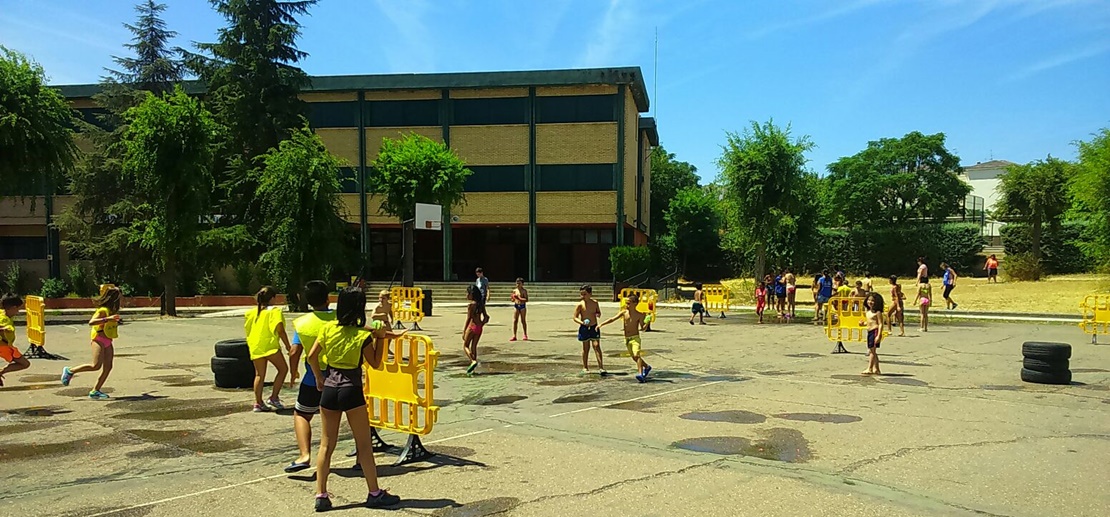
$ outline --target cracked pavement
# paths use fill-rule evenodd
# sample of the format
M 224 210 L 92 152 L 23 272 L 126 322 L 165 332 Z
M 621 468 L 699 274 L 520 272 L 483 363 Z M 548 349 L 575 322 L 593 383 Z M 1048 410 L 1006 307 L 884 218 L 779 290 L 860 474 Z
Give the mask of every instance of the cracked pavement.
M 437 455 L 431 461 L 393 467 L 396 452 L 377 454 L 382 485 L 403 498 L 401 513 L 438 516 L 687 515 L 987 515 L 991 516 L 1110 515 L 1110 490 L 1105 486 L 1106 465 L 1110 464 L 1110 345 L 1093 345 L 1074 325 L 934 322 L 929 333 L 887 338 L 880 351 L 884 377 L 860 376 L 867 363 L 859 343 L 846 344 L 853 354 L 833 355 L 820 328 L 807 324 L 756 324 L 749 313 L 690 327 L 685 311 L 665 310 L 643 342 L 655 380 L 637 384 L 616 327 L 607 328 L 602 341 L 609 377 L 583 376 L 569 306 L 535 306 L 529 312 L 532 341 L 510 343 L 511 311 L 497 307 L 482 338 L 480 375 L 465 378 L 460 343 L 461 309 L 447 309 L 421 323 L 442 354 L 434 381 L 440 418 L 423 443 Z M 62 366 L 88 361 L 87 333 L 82 326 L 49 326 L 48 349 L 70 361 L 32 361 L 32 369 L 8 375 L 0 392 L 0 476 L 6 488 L 0 496 L 0 515 L 63 516 L 302 515 L 312 510 L 312 470 L 288 476 L 281 471 L 296 452 L 289 414 L 250 414 L 250 392 L 213 389 L 208 363 L 214 341 L 241 336 L 240 318 L 136 320 L 122 327 L 107 402 L 84 399 L 94 377 L 80 374 L 67 389 L 56 380 Z M 1067 386 L 1024 384 L 1018 378 L 1023 340 L 1071 342 L 1074 384 Z M 363 481 L 344 454 L 354 445 L 344 425 L 329 484 L 338 507 L 356 507 L 365 498 Z M 387 443 L 403 445 L 405 436 L 382 431 Z M 296 390 L 284 390 L 282 400 L 291 407 Z

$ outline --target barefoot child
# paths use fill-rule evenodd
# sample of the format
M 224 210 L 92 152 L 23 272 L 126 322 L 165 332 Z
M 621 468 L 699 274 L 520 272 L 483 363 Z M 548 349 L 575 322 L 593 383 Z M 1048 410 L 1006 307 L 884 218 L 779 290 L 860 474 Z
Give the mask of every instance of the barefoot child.
M 645 382 L 652 368 L 643 360 L 641 347 L 640 332 L 651 321 L 645 315 L 637 310 L 640 295 L 633 293 L 628 298 L 624 309 L 613 317 L 600 324 L 599 328 L 623 318 L 626 345 L 630 356 L 637 365 L 638 371 L 636 378 L 641 383 Z
M 868 369 L 862 374 L 871 375 L 881 375 L 877 353 L 882 339 L 884 306 L 883 299 L 879 293 L 873 292 L 868 294 L 864 302 L 866 309 L 866 322 L 861 322 L 861 326 L 866 323 L 867 331 L 867 342 L 869 362 Z
M 100 375 L 94 389 L 90 391 L 88 398 L 102 400 L 110 397 L 101 391 L 106 380 L 110 374 L 114 364 L 114 353 L 113 340 L 118 338 L 118 326 L 121 319 L 119 314 L 121 297 L 121 291 L 115 286 L 106 289 L 96 302 L 98 307 L 87 324 L 92 327 L 90 335 L 93 352 L 93 363 L 85 364 L 72 369 L 65 367 L 62 374 L 61 382 L 64 386 L 68 386 L 74 375 L 78 373 L 100 370 Z
M 391 333 L 379 320 L 371 321 L 371 329 L 366 329 L 366 295 L 360 288 L 352 287 L 340 291 L 335 320 L 324 323 L 308 355 L 308 363 L 317 381 L 323 425 L 323 434 L 317 460 L 315 511 L 320 512 L 331 510 L 332 504 L 327 489 L 331 461 L 338 438 L 339 427 L 344 414 L 353 434 L 368 491 L 365 506 L 371 508 L 389 507 L 400 503 L 400 498 L 381 489 L 378 483 L 369 423 L 369 417 L 363 392 L 363 374 L 361 366 L 364 361 L 375 367 L 380 365 L 388 345 L 383 341 L 404 335 Z M 326 357 L 327 365 L 321 364 L 321 357 Z
M 796 285 L 797 281 L 796 277 L 793 273 L 791 268 L 786 268 L 784 278 L 786 284 L 787 300 L 787 304 L 790 318 L 796 318 Z
M 943 293 L 943 297 L 946 303 L 946 309 L 950 310 L 954 310 L 959 306 L 950 296 L 953 289 L 956 287 L 957 275 L 954 269 L 947 264 L 942 262 L 940 266 L 943 273 L 943 285 L 944 289 Z
M 524 287 L 524 282 L 523 278 L 517 278 L 515 287 L 511 294 L 511 300 L 514 307 L 513 336 L 509 341 L 517 341 L 517 334 L 518 322 L 523 326 L 524 334 L 524 340 L 528 340 L 528 333 L 526 317 L 527 312 L 528 292 Z
M 756 312 L 759 318 L 758 323 L 763 324 L 763 316 L 766 304 L 766 295 L 767 287 L 765 282 L 760 281 L 757 286 L 755 291 L 756 303 Z
M 700 316 L 700 324 L 705 325 L 704 316 L 705 312 L 704 305 L 704 298 L 703 285 L 699 283 L 695 285 L 694 300 L 691 307 L 692 314 L 689 321 L 690 325 L 694 325 L 695 316 Z M 638 304 L 638 295 L 636 298 Z
M 583 373 L 589 374 L 588 360 L 591 345 L 595 353 L 600 375 L 607 375 L 603 365 L 602 353 L 600 345 L 600 331 L 598 324 L 601 314 L 600 306 L 596 300 L 592 299 L 592 285 L 583 285 L 580 290 L 581 301 L 576 305 L 572 320 L 579 325 L 578 338 L 582 345 L 582 355 Z
M 384 289 L 379 292 L 379 303 L 375 307 L 372 313 L 371 319 L 375 321 L 381 321 L 388 328 L 393 328 L 393 310 L 390 291 Z
M 0 298 L 0 358 L 8 363 L 0 372 L 0 386 L 4 385 L 3 376 L 8 373 L 29 368 L 30 364 L 28 359 L 24 357 L 15 345 L 16 334 L 12 316 L 16 315 L 23 304 L 22 300 L 19 296 L 9 293 Z
M 915 304 L 919 303 L 920 319 L 919 329 L 923 332 L 927 332 L 928 328 L 928 310 L 931 304 L 932 296 L 928 276 L 919 278 L 918 290 L 915 299 Z
M 464 324 L 463 337 L 464 354 L 472 361 L 466 371 L 469 376 L 479 365 L 477 347 L 485 324 L 487 324 L 490 318 L 486 311 L 485 300 L 480 287 L 471 284 L 468 288 L 468 301 L 467 317 Z
M 305 376 L 301 381 L 293 415 L 294 429 L 299 452 L 298 458 L 283 470 L 289 474 L 310 468 L 311 430 L 311 420 L 319 411 L 321 393 L 317 387 L 318 380 L 305 357 Z M 329 287 L 325 282 L 317 280 L 308 282 L 304 289 L 305 300 L 312 307 L 313 312 L 299 317 L 293 321 L 294 331 L 290 356 L 291 367 L 301 358 L 305 343 L 315 343 L 323 326 L 328 322 L 335 320 L 335 313 L 329 310 Z
M 887 313 L 887 318 L 888 328 L 892 326 L 894 320 L 897 320 L 900 331 L 899 336 L 905 336 L 904 315 L 904 302 L 905 296 L 900 286 L 896 275 L 890 276 L 891 292 L 891 306 Z
M 284 382 L 289 370 L 287 363 L 283 359 L 280 348 L 283 343 L 287 352 L 291 352 L 291 345 L 284 326 L 283 311 L 278 307 L 269 307 L 277 292 L 271 286 L 264 286 L 256 295 L 256 308 L 250 309 L 245 313 L 245 329 L 250 356 L 255 368 L 254 392 L 255 400 L 253 412 L 261 412 L 285 409 L 279 397 Z M 273 364 L 277 372 L 270 397 L 264 404 L 262 396 L 268 364 Z

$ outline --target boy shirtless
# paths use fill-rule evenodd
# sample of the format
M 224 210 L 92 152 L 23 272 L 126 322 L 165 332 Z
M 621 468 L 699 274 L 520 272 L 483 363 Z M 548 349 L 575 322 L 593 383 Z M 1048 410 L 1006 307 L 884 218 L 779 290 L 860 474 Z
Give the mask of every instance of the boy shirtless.
M 379 294 L 379 304 L 373 309 L 371 321 L 382 321 L 387 329 L 392 327 L 393 319 L 393 314 L 391 298 L 391 291 L 382 289 Z
M 573 321 L 579 325 L 578 339 L 582 344 L 582 355 L 583 373 L 589 374 L 588 361 L 590 348 L 593 347 L 601 376 L 608 372 L 604 369 L 600 341 L 600 330 L 598 325 L 601 314 L 600 306 L 596 300 L 592 299 L 592 285 L 583 285 L 580 290 L 581 301 L 576 305 L 573 317 Z
M 704 316 L 705 312 L 704 305 L 704 300 L 703 285 L 699 283 L 695 285 L 694 300 L 691 309 L 692 314 L 689 321 L 690 325 L 694 325 L 694 318 L 700 316 L 700 323 L 705 326 Z M 637 294 L 636 299 L 638 304 L 638 296 Z
M 634 293 L 627 298 L 626 308 L 613 317 L 600 324 L 600 328 L 619 319 L 623 319 L 626 345 L 631 358 L 636 362 L 638 369 L 637 380 L 642 383 L 646 382 L 648 375 L 652 369 L 642 358 L 641 344 L 639 331 L 646 327 L 649 322 L 644 313 L 638 312 L 639 295 Z

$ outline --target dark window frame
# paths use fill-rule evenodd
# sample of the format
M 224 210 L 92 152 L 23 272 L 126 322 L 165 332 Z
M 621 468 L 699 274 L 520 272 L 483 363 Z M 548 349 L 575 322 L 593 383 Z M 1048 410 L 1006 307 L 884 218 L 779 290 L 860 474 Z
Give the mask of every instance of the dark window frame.
M 538 124 L 553 123 L 580 123 L 603 122 L 617 122 L 617 111 L 618 94 L 605 94 L 603 95 L 548 96 L 535 97 L 536 119 Z
M 463 126 L 478 125 L 528 125 L 530 117 L 529 97 L 478 97 L 480 98 L 451 99 L 451 124 Z
M 307 117 L 312 128 L 357 128 L 359 124 L 359 109 L 357 101 L 343 101 L 339 102 L 308 102 Z
M 615 174 L 616 164 L 573 164 L 539 165 L 537 177 L 537 191 L 545 192 L 576 191 L 616 191 L 616 185 Z
M 464 188 L 465 192 L 528 192 L 526 180 L 527 165 L 495 165 L 493 166 L 468 166 L 472 173 L 467 179 Z
M 365 105 L 366 114 L 365 119 L 367 128 L 396 127 L 425 127 L 442 126 L 439 107 L 441 100 L 437 99 L 428 99 L 426 100 L 402 100 L 366 101 Z

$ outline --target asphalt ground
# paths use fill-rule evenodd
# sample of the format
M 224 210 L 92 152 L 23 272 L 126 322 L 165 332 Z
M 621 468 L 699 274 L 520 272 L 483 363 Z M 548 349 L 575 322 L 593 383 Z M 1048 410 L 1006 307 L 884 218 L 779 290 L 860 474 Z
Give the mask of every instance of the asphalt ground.
M 467 378 L 461 348 L 462 308 L 445 308 L 422 324 L 442 355 L 433 383 L 440 418 L 423 443 L 436 455 L 430 461 L 394 467 L 396 452 L 377 454 L 382 485 L 405 499 L 396 511 L 436 516 L 677 515 L 988 515 L 993 516 L 1110 515 L 1110 490 L 1106 482 L 1110 453 L 1110 346 L 1094 345 L 1073 325 L 932 321 L 929 333 L 887 338 L 880 351 L 884 377 L 860 376 L 867 364 L 862 343 L 847 343 L 852 354 L 833 355 L 820 327 L 802 323 L 756 325 L 751 314 L 689 326 L 686 312 L 665 309 L 642 343 L 654 370 L 650 383 L 637 383 L 617 325 L 604 329 L 602 345 L 609 376 L 583 375 L 570 306 L 530 307 L 531 341 L 510 343 L 511 310 L 496 308 L 482 338 L 479 375 Z M 214 389 L 209 364 L 214 341 L 242 336 L 241 317 L 138 321 L 122 326 L 106 402 L 86 398 L 95 374 L 79 374 L 67 389 L 58 380 L 62 366 L 83 363 L 90 357 L 87 326 L 48 326 L 48 349 L 69 361 L 32 360 L 32 369 L 7 375 L 0 397 L 0 515 L 59 516 L 306 515 L 313 509 L 313 471 L 289 475 L 280 470 L 297 455 L 290 415 L 285 413 L 251 413 L 250 391 Z M 1065 387 L 1021 383 L 1021 342 L 1028 340 L 1072 343 L 1073 384 Z M 341 515 L 364 513 L 365 485 L 349 458 L 336 454 L 330 486 Z M 405 435 L 382 432 L 386 441 L 403 446 Z M 354 447 L 348 431 L 342 432 L 341 454 Z M 296 390 L 285 390 L 282 399 L 291 407 Z

